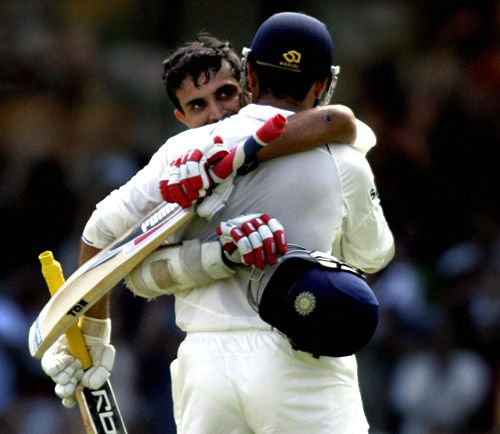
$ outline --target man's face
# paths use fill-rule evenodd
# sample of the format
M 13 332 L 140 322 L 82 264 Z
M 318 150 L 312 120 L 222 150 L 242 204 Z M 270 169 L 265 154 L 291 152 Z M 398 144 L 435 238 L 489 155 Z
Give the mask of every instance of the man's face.
M 241 92 L 239 84 L 232 74 L 229 64 L 224 61 L 219 71 L 215 73 L 210 70 L 210 78 L 207 82 L 203 74 L 198 77 L 198 83 L 199 87 L 196 87 L 191 77 L 187 77 L 182 81 L 180 87 L 176 90 L 176 95 L 183 110 L 183 113 L 175 109 L 175 114 L 176 118 L 190 128 L 194 128 L 218 121 L 223 118 L 237 113 L 240 108 L 240 96 Z

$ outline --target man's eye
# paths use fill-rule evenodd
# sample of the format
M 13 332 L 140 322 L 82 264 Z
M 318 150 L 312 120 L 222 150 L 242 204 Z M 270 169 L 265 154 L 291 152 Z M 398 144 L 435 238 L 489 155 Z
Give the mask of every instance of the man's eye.
M 220 99 L 230 99 L 234 97 L 237 94 L 238 90 L 236 86 L 232 85 L 228 85 L 221 87 L 217 92 L 217 97 Z
M 189 109 L 192 111 L 198 111 L 204 108 L 206 105 L 204 102 L 200 101 L 194 101 L 189 104 Z
M 207 104 L 207 102 L 202 99 L 194 99 L 196 100 L 190 101 L 187 105 L 189 110 L 194 111 L 196 111 L 201 110 L 205 108 Z

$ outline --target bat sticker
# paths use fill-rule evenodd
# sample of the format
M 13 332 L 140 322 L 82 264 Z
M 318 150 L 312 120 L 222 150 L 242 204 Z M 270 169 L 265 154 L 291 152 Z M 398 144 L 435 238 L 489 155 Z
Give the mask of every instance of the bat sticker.
M 112 245 L 106 253 L 102 255 L 99 259 L 90 264 L 84 271 L 85 273 L 108 261 L 121 252 L 127 257 L 131 255 L 139 246 L 164 225 L 175 215 L 181 211 L 176 204 L 166 203 L 162 207 L 151 216 L 138 228 L 126 238 L 119 241 L 116 245 Z

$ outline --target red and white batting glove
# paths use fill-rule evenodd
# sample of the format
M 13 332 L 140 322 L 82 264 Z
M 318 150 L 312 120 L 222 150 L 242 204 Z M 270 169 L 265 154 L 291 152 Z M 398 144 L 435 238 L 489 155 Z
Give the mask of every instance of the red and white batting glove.
M 278 260 L 278 255 L 284 254 L 287 251 L 288 245 L 286 233 L 282 225 L 277 219 L 265 214 L 250 214 L 240 216 L 220 223 L 216 230 L 217 234 L 222 245 L 224 254 L 227 259 L 233 263 L 256 267 L 261 269 L 268 265 L 276 264 Z
M 215 136 L 212 143 L 199 148 L 194 148 L 178 158 L 172 163 L 160 181 L 160 189 L 163 199 L 167 202 L 179 204 L 182 208 L 187 208 L 200 199 L 211 194 L 214 184 L 208 169 L 230 152 L 222 146 L 223 141 L 219 136 Z
M 224 142 L 217 135 L 211 143 L 192 150 L 181 156 L 172 163 L 167 171 L 160 179 L 160 189 L 163 199 L 167 202 L 179 204 L 182 208 L 188 208 L 195 202 L 211 194 L 215 184 L 221 184 L 230 180 L 237 174 L 244 175 L 257 167 L 258 161 L 256 155 L 260 149 L 283 133 L 287 121 L 282 115 L 277 114 L 265 122 L 254 134 L 250 136 L 241 144 L 230 151 L 220 145 Z

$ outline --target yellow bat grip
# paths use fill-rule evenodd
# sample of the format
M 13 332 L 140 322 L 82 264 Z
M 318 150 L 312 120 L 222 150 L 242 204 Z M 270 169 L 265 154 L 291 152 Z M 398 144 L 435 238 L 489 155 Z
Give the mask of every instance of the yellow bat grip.
M 45 251 L 38 256 L 41 263 L 42 273 L 52 296 L 54 295 L 63 284 L 65 280 L 60 262 L 56 261 L 51 251 Z M 83 369 L 89 368 L 92 364 L 92 362 L 81 331 L 76 322 L 65 333 L 68 344 L 71 354 L 82 362 Z

